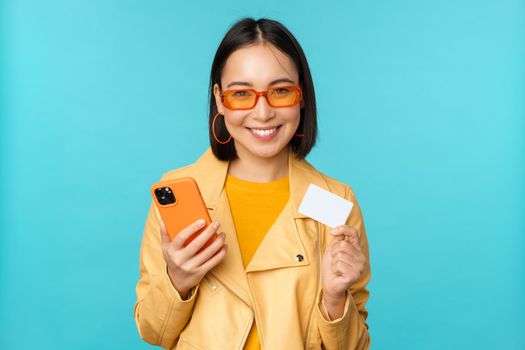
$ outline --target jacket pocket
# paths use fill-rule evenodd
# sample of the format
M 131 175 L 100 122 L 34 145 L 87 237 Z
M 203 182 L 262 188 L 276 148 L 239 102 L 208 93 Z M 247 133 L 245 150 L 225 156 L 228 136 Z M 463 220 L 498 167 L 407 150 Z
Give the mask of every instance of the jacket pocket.
M 184 338 L 180 338 L 176 348 L 174 349 L 179 350 L 208 350 L 206 349 L 194 344 L 188 340 Z

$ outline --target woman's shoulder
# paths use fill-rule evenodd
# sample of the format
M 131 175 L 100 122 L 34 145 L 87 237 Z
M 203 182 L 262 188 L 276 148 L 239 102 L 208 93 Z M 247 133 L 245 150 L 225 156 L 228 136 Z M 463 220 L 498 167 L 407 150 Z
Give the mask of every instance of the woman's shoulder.
M 161 177 L 161 181 L 177 179 L 177 178 L 186 177 L 192 177 L 194 169 L 195 163 L 184 165 L 183 166 L 169 170 L 163 173 Z
M 324 179 L 328 185 L 328 187 L 332 190 L 330 191 L 337 194 L 340 196 L 348 199 L 349 198 L 355 197 L 352 187 L 352 186 L 332 177 L 320 172 L 321 175 Z
M 227 168 L 228 162 L 222 161 L 216 158 L 209 147 L 194 163 L 182 166 L 178 168 L 173 169 L 166 172 L 162 175 L 161 180 L 171 180 L 177 178 L 189 176 L 190 177 L 201 177 L 204 175 L 215 174 L 220 173 Z
M 306 160 L 302 160 L 297 163 L 298 167 L 296 167 L 302 171 L 299 172 L 303 173 L 308 174 L 308 176 L 318 177 L 325 186 L 320 187 L 326 187 L 327 190 L 333 193 L 345 198 L 349 198 L 354 196 L 352 186 L 325 173 L 317 168 Z
M 178 168 L 172 169 L 162 174 L 161 179 L 161 181 L 167 180 L 171 180 L 177 178 L 188 176 L 190 175 L 193 164 L 189 164 Z

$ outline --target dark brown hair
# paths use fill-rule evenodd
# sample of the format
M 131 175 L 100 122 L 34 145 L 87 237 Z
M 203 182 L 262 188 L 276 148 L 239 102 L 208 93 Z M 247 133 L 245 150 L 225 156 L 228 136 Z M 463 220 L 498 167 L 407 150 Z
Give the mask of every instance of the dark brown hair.
M 304 52 L 295 38 L 284 25 L 274 20 L 263 18 L 256 20 L 252 18 L 243 18 L 234 24 L 227 32 L 216 51 L 211 70 L 209 92 L 210 96 L 209 115 L 209 137 L 212 150 L 216 157 L 222 160 L 230 160 L 238 158 L 233 141 L 223 144 L 218 143 L 213 136 L 212 129 L 212 122 L 217 112 L 217 108 L 213 91 L 214 84 L 221 86 L 221 80 L 223 69 L 228 58 L 234 51 L 247 46 L 261 42 L 271 44 L 289 56 L 297 68 L 304 106 L 300 113 L 300 123 L 297 132 L 304 134 L 303 138 L 295 136 L 290 140 L 289 145 L 299 159 L 305 158 L 315 144 L 317 132 L 317 119 L 314 87 L 309 67 Z M 230 136 L 220 116 L 215 124 L 215 133 L 220 140 L 226 140 Z

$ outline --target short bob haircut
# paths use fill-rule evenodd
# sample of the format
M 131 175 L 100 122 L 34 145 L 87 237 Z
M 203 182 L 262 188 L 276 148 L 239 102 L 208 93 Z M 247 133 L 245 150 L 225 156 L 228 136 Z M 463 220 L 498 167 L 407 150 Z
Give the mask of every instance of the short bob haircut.
M 315 144 L 317 133 L 317 119 L 315 93 L 310 70 L 304 52 L 295 38 L 286 27 L 277 21 L 264 18 L 256 20 L 252 18 L 243 18 L 234 24 L 225 35 L 216 52 L 211 69 L 209 92 L 210 97 L 209 114 L 209 137 L 212 150 L 216 157 L 222 160 L 232 160 L 237 158 L 237 153 L 233 141 L 223 145 L 216 141 L 212 132 L 213 119 L 218 112 L 213 91 L 213 87 L 216 82 L 221 88 L 221 79 L 223 70 L 228 57 L 236 50 L 258 43 L 268 43 L 274 46 L 289 56 L 297 68 L 299 79 L 299 84 L 302 90 L 303 106 L 300 112 L 300 123 L 297 132 L 305 135 L 301 137 L 294 136 L 288 144 L 299 159 L 305 158 Z M 215 133 L 220 140 L 227 140 L 230 135 L 220 117 L 215 124 Z

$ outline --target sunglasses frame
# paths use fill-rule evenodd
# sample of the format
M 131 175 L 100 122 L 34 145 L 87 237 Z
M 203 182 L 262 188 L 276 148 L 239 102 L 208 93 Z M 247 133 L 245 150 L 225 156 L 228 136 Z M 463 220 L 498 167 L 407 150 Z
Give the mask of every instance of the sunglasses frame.
M 294 106 L 302 101 L 302 92 L 301 88 L 297 85 L 287 85 L 283 86 L 271 87 L 264 91 L 258 91 L 254 89 L 240 89 L 228 90 L 224 91 L 221 95 L 221 100 L 225 107 L 231 110 L 249 110 L 254 108 L 257 104 L 261 96 L 264 96 L 269 106 L 273 108 L 284 108 Z M 272 105 L 267 96 L 269 90 L 274 89 L 278 89 L 281 88 L 294 88 L 298 93 L 298 94 L 294 102 L 288 105 L 282 106 L 276 106 Z M 225 98 L 234 93 L 239 91 L 251 91 L 255 93 L 255 101 L 253 106 L 244 108 L 234 108 L 227 102 Z

